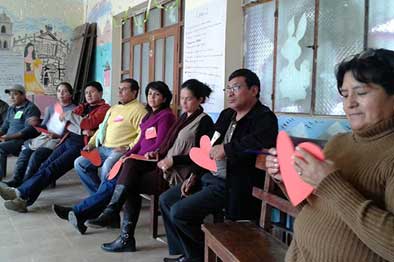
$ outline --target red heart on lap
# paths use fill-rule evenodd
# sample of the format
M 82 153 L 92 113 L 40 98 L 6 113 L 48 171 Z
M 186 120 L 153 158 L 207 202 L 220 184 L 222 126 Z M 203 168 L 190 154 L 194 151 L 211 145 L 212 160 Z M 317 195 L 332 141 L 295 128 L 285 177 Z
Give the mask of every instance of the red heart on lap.
M 100 167 L 102 162 L 98 149 L 93 149 L 95 150 L 87 151 L 82 150 L 81 152 L 81 156 L 85 157 L 86 159 L 90 160 L 91 163 L 96 166 Z
M 285 131 L 280 131 L 277 138 L 277 149 L 278 159 L 280 167 L 282 178 L 288 195 L 291 203 L 296 206 L 309 196 L 313 192 L 314 188 L 310 185 L 302 180 L 294 168 L 292 161 L 292 156 L 295 155 L 300 156 L 300 153 L 295 152 L 293 143 L 288 135 Z M 323 152 L 320 147 L 312 143 L 308 142 L 305 142 L 298 145 L 300 147 L 311 154 L 315 157 L 320 160 L 324 160 L 324 156 Z
M 216 172 L 217 170 L 216 161 L 214 160 L 209 157 L 209 153 L 212 147 L 208 136 L 205 135 L 200 138 L 200 148 L 196 147 L 191 148 L 189 155 L 192 161 L 198 165 L 208 170 Z
M 119 172 L 121 167 L 123 163 L 122 159 L 119 159 L 113 166 L 110 171 L 108 176 L 108 180 L 111 180 L 116 177 Z

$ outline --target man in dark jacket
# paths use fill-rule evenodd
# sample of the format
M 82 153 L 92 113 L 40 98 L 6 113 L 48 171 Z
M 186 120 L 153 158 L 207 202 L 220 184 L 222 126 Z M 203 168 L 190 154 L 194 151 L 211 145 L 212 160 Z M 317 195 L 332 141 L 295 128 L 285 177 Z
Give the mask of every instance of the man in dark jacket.
M 7 115 L 7 113 L 9 106 L 7 103 L 0 99 L 0 126 L 2 125 Z
M 171 188 L 160 196 L 160 206 L 167 234 L 170 255 L 182 255 L 176 258 L 165 258 L 164 262 L 177 261 L 185 262 L 203 261 L 204 253 L 204 237 L 200 227 L 204 218 L 209 214 L 217 213 L 225 209 L 227 218 L 234 220 L 241 219 L 257 219 L 259 212 L 258 201 L 252 197 L 252 187 L 258 185 L 262 185 L 265 177 L 255 167 L 256 156 L 247 152 L 253 150 L 258 150 L 274 146 L 278 130 L 277 118 L 271 110 L 259 102 L 260 82 L 256 74 L 246 69 L 238 69 L 230 75 L 228 85 L 225 89 L 229 108 L 222 111 L 215 125 L 213 137 L 219 137 L 210 152 L 210 157 L 217 162 L 217 172 L 207 173 L 200 178 L 193 177 L 181 185 Z M 198 192 L 188 194 L 193 190 L 199 184 Z
M 36 105 L 26 99 L 26 95 L 25 88 L 20 85 L 15 85 L 5 90 L 5 93 L 9 94 L 11 105 L 8 109 L 6 116 L 0 130 L 0 180 L 6 175 L 6 164 L 8 154 L 18 155 L 24 142 L 24 141 L 37 135 L 34 129 L 29 123 L 30 118 L 40 118 L 40 111 Z

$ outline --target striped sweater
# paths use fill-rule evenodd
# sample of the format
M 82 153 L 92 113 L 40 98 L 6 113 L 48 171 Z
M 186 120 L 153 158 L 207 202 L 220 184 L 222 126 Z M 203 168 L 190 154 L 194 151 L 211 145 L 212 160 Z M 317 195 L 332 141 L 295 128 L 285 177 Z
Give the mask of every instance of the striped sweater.
M 290 246 L 285 261 L 341 262 L 382 261 L 394 261 L 394 118 L 380 123 L 362 132 L 337 135 L 325 148 L 326 158 L 334 161 L 338 170 L 334 172 L 324 179 L 297 217 L 294 226 L 294 238 Z

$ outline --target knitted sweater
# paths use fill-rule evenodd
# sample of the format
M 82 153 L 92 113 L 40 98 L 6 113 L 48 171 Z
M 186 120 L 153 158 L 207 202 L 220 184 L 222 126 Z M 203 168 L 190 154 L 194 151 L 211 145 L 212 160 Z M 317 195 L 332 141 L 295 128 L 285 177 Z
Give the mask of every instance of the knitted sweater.
M 286 257 L 286 261 L 311 261 L 315 262 L 352 261 L 394 261 L 394 118 L 380 123 L 362 132 L 337 135 L 325 148 L 325 157 L 334 161 L 337 169 L 323 180 L 315 192 L 309 199 L 297 217 L 294 226 L 294 237 Z

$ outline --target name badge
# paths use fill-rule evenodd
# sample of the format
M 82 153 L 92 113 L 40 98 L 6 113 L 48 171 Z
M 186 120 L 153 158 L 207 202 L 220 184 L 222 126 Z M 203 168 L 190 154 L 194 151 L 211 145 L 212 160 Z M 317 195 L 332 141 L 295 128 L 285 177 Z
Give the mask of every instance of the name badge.
M 115 116 L 114 122 L 122 122 L 124 119 L 124 117 L 120 115 L 119 114 L 116 118 Z
M 21 119 L 22 115 L 23 115 L 23 111 L 17 111 L 15 115 L 14 114 L 14 119 Z
M 148 139 L 156 138 L 157 136 L 156 129 L 155 127 L 151 127 L 147 129 L 146 128 L 145 134 L 145 138 Z

